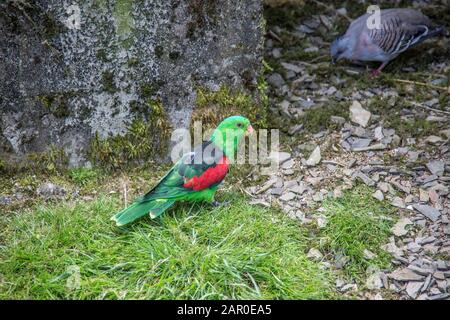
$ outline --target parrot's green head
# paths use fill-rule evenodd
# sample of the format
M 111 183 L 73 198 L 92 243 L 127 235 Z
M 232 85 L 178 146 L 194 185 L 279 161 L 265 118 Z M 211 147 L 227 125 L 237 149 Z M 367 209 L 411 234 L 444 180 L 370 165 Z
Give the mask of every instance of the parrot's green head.
M 237 149 L 237 146 L 240 140 L 245 136 L 250 134 L 254 131 L 248 119 L 242 116 L 232 116 L 223 120 L 218 126 L 212 135 L 211 140 L 229 156 L 233 156 Z

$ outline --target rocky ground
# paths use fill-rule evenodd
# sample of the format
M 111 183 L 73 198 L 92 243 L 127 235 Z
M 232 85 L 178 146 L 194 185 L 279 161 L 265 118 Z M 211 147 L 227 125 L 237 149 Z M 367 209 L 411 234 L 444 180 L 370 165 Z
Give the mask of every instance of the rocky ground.
M 382 249 L 392 254 L 392 266 L 384 270 L 367 270 L 367 278 L 361 288 L 342 279 L 337 280 L 336 287 L 340 292 L 353 291 L 361 298 L 374 299 L 394 298 L 399 299 L 450 299 L 450 195 L 449 190 L 450 154 L 449 143 L 450 135 L 449 80 L 450 64 L 449 39 L 444 37 L 427 43 L 391 63 L 379 78 L 369 77 L 367 67 L 342 63 L 337 66 L 329 65 L 329 43 L 348 23 L 346 16 L 357 17 L 342 7 L 333 12 L 317 6 L 314 14 L 304 16 L 283 10 L 268 12 L 268 31 L 265 49 L 272 111 L 279 119 L 280 128 L 287 128 L 285 134 L 290 137 L 283 140 L 284 151 L 277 155 L 280 162 L 280 171 L 262 183 L 247 189 L 255 204 L 278 205 L 290 216 L 306 224 L 314 224 L 323 229 L 328 219 L 321 215 L 321 203 L 328 197 L 341 197 L 343 190 L 350 189 L 359 184 L 364 184 L 373 189 L 373 197 L 381 202 L 386 201 L 396 208 L 396 222 L 391 230 L 392 235 Z M 312 248 L 310 254 L 335 266 L 337 257 L 325 258 L 317 249 Z M 366 252 L 369 260 L 372 252 Z

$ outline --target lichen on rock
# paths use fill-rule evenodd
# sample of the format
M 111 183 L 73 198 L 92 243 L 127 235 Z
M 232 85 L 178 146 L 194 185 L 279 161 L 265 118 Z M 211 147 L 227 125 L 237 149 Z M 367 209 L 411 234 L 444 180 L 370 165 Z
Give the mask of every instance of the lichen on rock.
M 0 4 L 1 53 L 0 66 L 5 72 L 0 75 L 0 130 L 1 144 L 10 146 L 5 150 L 16 158 L 24 158 L 29 152 L 46 152 L 52 144 L 63 149 L 68 156 L 70 167 L 89 163 L 91 141 L 126 138 L 135 123 L 151 124 L 152 119 L 161 115 L 148 105 L 157 100 L 164 110 L 164 122 L 173 128 L 188 127 L 197 101 L 197 87 L 213 90 L 224 86 L 238 90 L 245 88 L 252 96 L 258 93 L 257 81 L 261 60 L 263 32 L 262 22 L 262 3 L 257 0 L 239 2 L 156 0 L 136 3 L 131 0 L 79 2 L 79 29 L 70 27 L 67 21 L 74 18 L 69 6 L 53 0 L 21 1 L 22 7 L 17 7 L 17 2 L 9 0 Z M 152 136 L 162 146 L 168 143 L 166 133 L 155 127 Z M 158 154 L 157 158 L 164 159 L 166 154 Z

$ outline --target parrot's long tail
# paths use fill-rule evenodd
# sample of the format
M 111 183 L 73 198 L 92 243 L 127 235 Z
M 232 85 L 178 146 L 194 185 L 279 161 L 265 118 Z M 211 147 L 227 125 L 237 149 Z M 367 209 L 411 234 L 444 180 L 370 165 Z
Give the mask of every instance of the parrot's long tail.
M 122 226 L 134 221 L 139 218 L 147 214 L 149 214 L 152 219 L 155 218 L 161 214 L 175 203 L 175 200 L 163 199 L 155 199 L 148 201 L 139 201 L 134 203 L 128 207 L 114 215 L 111 220 L 115 221 L 117 226 Z

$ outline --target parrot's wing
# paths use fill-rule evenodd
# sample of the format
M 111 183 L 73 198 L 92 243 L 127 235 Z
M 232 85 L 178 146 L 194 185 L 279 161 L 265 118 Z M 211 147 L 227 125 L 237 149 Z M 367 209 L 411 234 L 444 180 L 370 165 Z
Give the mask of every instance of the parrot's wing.
M 228 172 L 229 163 L 227 158 L 220 149 L 215 146 L 213 142 L 205 142 L 200 146 L 195 148 L 194 151 L 186 154 L 175 164 L 159 182 L 159 183 L 139 200 L 146 201 L 158 198 L 165 198 L 167 199 L 180 197 L 190 192 L 199 191 L 220 183 L 224 178 Z

